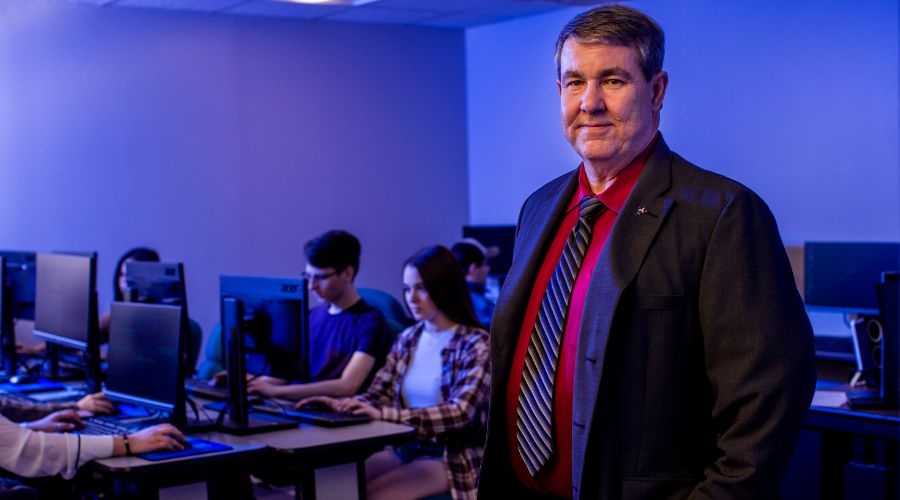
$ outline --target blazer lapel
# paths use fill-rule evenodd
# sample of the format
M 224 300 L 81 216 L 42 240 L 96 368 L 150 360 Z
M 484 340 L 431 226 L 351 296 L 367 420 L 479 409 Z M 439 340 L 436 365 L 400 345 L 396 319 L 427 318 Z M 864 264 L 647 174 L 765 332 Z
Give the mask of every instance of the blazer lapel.
M 580 326 L 573 394 L 573 459 L 573 485 L 577 487 L 581 482 L 583 462 L 590 425 L 593 420 L 602 376 L 605 351 L 615 311 L 622 293 L 635 277 L 653 240 L 673 205 L 673 200 L 662 196 L 671 187 L 671 153 L 661 136 L 632 192 L 624 204 L 592 275 Z

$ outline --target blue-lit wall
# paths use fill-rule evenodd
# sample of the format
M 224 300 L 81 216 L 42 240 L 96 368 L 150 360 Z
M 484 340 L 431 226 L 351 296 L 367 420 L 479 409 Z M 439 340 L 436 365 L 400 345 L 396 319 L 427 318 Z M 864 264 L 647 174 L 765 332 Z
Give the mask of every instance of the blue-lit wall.
M 808 240 L 900 240 L 900 109 L 898 105 L 898 8 L 896 0 L 863 1 L 811 0 L 796 1 L 640 0 L 627 3 L 647 11 L 663 26 L 667 37 L 666 68 L 671 76 L 660 127 L 670 147 L 696 164 L 739 180 L 761 194 L 775 212 L 786 244 L 798 245 Z M 470 198 L 472 223 L 514 223 L 521 203 L 533 189 L 579 163 L 560 130 L 553 53 L 555 39 L 561 27 L 579 10 L 568 10 L 469 30 L 466 35 Z
M 79 5 L 38 0 L 0 2 L 0 249 L 97 250 L 100 254 L 99 288 L 101 309 L 109 307 L 113 263 L 126 249 L 139 244 L 157 247 L 165 259 L 185 261 L 191 312 L 208 332 L 218 313 L 218 276 L 222 273 L 295 276 L 304 269 L 303 242 L 329 228 L 344 228 L 360 236 L 364 249 L 359 283 L 399 294 L 401 262 L 422 245 L 453 242 L 468 219 L 466 151 L 464 39 L 461 31 L 355 24 L 323 23 Z

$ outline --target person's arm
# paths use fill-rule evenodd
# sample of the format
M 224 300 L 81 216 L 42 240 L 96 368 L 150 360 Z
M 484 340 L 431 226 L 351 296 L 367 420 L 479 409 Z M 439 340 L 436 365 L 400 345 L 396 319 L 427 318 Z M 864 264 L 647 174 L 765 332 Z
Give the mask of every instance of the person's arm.
M 77 403 L 42 403 L 21 401 L 0 397 L 0 414 L 13 422 L 24 422 L 36 420 L 58 411 L 69 409 L 79 409 Z
M 713 399 L 712 416 L 718 449 L 717 458 L 707 466 L 703 480 L 691 494 L 691 498 L 777 498 L 777 489 L 789 462 L 813 394 L 816 379 L 811 328 L 793 278 L 789 263 L 772 214 L 761 200 L 748 192 L 738 192 L 724 206 L 709 241 L 700 282 L 698 310 L 705 351 L 705 367 Z
M 249 386 L 252 392 L 265 396 L 296 400 L 308 397 L 322 395 L 326 396 L 339 397 L 351 396 L 357 393 L 374 366 L 375 357 L 363 352 L 354 352 L 339 378 L 301 384 L 276 385 L 263 383 L 255 384 L 253 380 Z
M 151 427 L 129 435 L 128 439 L 129 445 L 127 450 L 122 436 L 102 436 L 80 435 L 69 433 L 44 432 L 32 430 L 0 416 L 0 447 L 3 451 L 0 455 L 0 468 L 25 477 L 42 477 L 60 474 L 67 479 L 73 478 L 79 467 L 95 459 L 125 455 L 128 450 L 133 454 L 163 449 L 180 450 L 182 446 L 177 440 L 184 440 L 184 436 L 175 428 L 167 424 Z
M 97 414 L 110 414 L 114 409 L 113 403 L 105 398 L 102 393 L 95 393 L 84 397 L 77 402 L 57 403 L 42 403 L 21 401 L 0 397 L 0 414 L 15 422 L 24 422 L 36 420 L 62 410 L 82 410 Z
M 420 408 L 400 408 L 393 406 L 384 406 L 380 408 L 382 420 L 404 423 L 413 426 L 417 429 L 419 438 L 428 439 L 435 437 L 449 430 L 467 427 L 475 420 L 478 410 L 487 404 L 490 388 L 490 353 L 487 333 L 481 330 L 473 330 L 468 334 L 468 338 L 460 347 L 463 353 L 458 366 L 454 367 L 456 374 L 455 384 L 450 388 L 447 400 L 441 404 Z
M 0 416 L 0 447 L 3 451 L 0 455 L 0 468 L 25 477 L 39 477 L 60 474 L 68 480 L 74 476 L 79 466 L 94 459 L 112 456 L 114 440 L 113 436 L 82 436 L 66 433 L 52 433 L 33 431 Z

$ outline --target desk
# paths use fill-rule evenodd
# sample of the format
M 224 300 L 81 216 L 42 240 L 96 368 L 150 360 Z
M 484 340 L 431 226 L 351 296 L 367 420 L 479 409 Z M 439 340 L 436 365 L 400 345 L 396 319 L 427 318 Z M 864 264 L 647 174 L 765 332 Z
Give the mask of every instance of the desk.
M 833 405 L 823 406 L 830 397 L 845 392 L 848 388 L 845 384 L 817 391 L 817 397 L 808 414 L 803 435 L 793 467 L 802 461 L 807 479 L 805 491 L 801 489 L 785 497 L 797 497 L 801 491 L 805 493 L 799 498 L 833 498 L 874 500 L 898 498 L 898 442 L 900 438 L 900 410 L 868 409 L 850 409 L 846 403 L 835 401 Z
M 266 446 L 244 438 L 216 432 L 197 434 L 200 437 L 232 446 L 230 450 L 153 462 L 136 457 L 120 457 L 95 460 L 93 464 L 93 470 L 108 479 L 113 491 L 137 491 L 137 496 L 144 498 L 158 498 L 159 489 L 167 487 L 199 482 L 207 482 L 210 497 L 220 496 L 233 498 L 237 496 L 224 491 L 218 496 L 216 483 L 222 478 L 233 479 L 245 476 L 251 465 L 261 458 L 266 452 Z
M 329 428 L 316 426 L 309 424 L 301 424 L 298 428 L 253 435 L 246 438 L 265 445 L 274 451 L 268 457 L 267 469 L 277 469 L 286 471 L 293 480 L 296 490 L 296 498 L 306 500 L 315 499 L 315 469 L 341 464 L 355 464 L 355 480 L 359 497 L 364 500 L 366 491 L 364 459 L 388 445 L 401 443 L 415 437 L 415 429 L 410 426 L 382 421 L 374 421 L 364 424 L 342 427 Z

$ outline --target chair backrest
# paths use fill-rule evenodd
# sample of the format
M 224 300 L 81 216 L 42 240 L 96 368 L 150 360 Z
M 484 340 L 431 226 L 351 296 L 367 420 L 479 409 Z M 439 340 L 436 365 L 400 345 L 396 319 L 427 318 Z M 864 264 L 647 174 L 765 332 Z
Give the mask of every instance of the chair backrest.
M 403 307 L 398 300 L 388 293 L 381 290 L 370 288 L 358 288 L 357 291 L 362 298 L 370 305 L 381 311 L 386 318 L 392 334 L 395 335 L 413 323 L 413 321 L 407 315 Z
M 204 359 L 200 364 L 197 370 L 197 378 L 205 380 L 211 379 L 215 373 L 224 370 L 224 354 L 222 344 L 221 324 L 216 324 L 210 332 L 204 351 Z

